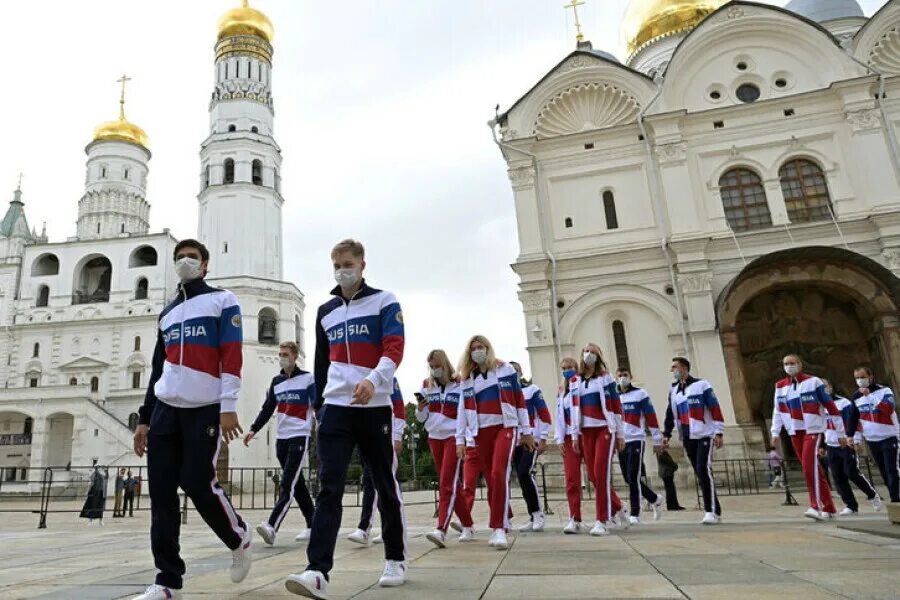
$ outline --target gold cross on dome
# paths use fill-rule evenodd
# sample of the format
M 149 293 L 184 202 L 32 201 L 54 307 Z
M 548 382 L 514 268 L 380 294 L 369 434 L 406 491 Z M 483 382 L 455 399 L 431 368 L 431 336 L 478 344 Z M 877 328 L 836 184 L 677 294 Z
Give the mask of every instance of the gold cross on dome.
M 573 12 L 577 34 L 575 39 L 579 42 L 583 42 L 584 38 L 577 8 L 585 4 L 585 0 L 571 0 L 569 4 L 564 4 L 562 8 L 567 9 L 571 8 Z
M 121 84 L 120 103 L 120 121 L 125 119 L 124 109 L 125 99 L 125 93 L 126 83 L 132 79 L 124 74 L 116 81 Z

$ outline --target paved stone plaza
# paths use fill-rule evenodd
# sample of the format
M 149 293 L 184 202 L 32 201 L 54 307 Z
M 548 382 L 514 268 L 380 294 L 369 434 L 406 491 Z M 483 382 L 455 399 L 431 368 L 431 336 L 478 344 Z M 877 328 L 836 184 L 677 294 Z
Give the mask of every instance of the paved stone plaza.
M 836 523 L 818 524 L 801 517 L 802 508 L 780 506 L 781 496 L 723 498 L 726 520 L 721 526 L 704 527 L 697 524 L 702 514 L 695 510 L 664 514 L 663 519 L 605 538 L 561 535 L 565 506 L 554 504 L 546 533 L 511 536 L 511 548 L 504 552 L 489 549 L 483 523 L 479 542 L 438 550 L 422 536 L 432 526 L 432 505 L 424 504 L 408 508 L 411 532 L 409 582 L 401 588 L 381 589 L 376 584 L 383 565 L 380 545 L 361 549 L 341 539 L 330 591 L 333 599 L 504 599 L 675 598 L 718 599 L 763 598 L 899 598 L 900 590 L 900 527 L 887 526 L 887 517 L 864 509 L 864 515 Z M 105 528 L 89 527 L 73 514 L 50 514 L 46 530 L 36 530 L 37 516 L 29 513 L 3 514 L 0 530 L 0 597 L 79 600 L 125 598 L 139 592 L 154 579 L 148 539 L 149 514 L 144 512 L 132 519 L 108 519 Z M 253 569 L 242 585 L 231 585 L 226 570 L 231 558 L 193 511 L 182 535 L 183 554 L 189 564 L 184 598 L 294 598 L 284 588 L 284 576 L 305 566 L 305 547 L 292 541 L 300 511 L 289 514 L 283 536 L 273 549 L 257 542 Z M 882 528 L 896 537 L 849 531 L 838 526 L 852 524 Z M 356 508 L 345 510 L 344 536 L 357 515 Z M 254 526 L 265 514 L 261 511 L 243 511 Z M 487 516 L 485 502 L 475 505 L 479 523 Z M 523 505 L 513 505 L 518 514 L 525 514 Z

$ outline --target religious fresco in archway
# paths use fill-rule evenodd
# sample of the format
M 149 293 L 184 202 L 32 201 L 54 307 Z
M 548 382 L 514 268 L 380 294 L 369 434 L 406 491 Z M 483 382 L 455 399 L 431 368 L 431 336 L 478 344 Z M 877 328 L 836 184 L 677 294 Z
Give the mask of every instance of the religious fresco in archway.
M 872 363 L 879 372 L 882 366 L 870 320 L 854 301 L 826 289 L 810 286 L 777 289 L 761 293 L 746 304 L 738 314 L 736 325 L 751 408 L 758 423 L 771 417 L 773 384 L 784 376 L 780 361 L 786 353 L 793 352 L 800 354 L 804 360 L 808 372 L 831 379 L 837 390 L 847 393 L 853 388 L 852 367 L 859 362 Z

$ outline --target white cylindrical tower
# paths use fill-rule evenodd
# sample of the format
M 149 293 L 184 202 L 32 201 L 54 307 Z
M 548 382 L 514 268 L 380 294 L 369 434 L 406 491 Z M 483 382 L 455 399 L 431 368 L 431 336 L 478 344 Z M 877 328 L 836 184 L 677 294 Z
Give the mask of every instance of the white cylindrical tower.
M 121 98 L 119 119 L 101 124 L 96 130 L 92 142 L 84 149 L 87 155 L 85 192 L 79 203 L 77 226 L 77 238 L 82 239 L 93 239 L 113 237 L 125 234 L 146 234 L 149 229 L 149 204 L 146 199 L 146 187 L 150 154 L 147 135 L 141 128 L 127 120 L 124 113 L 124 83 L 128 78 L 122 77 L 123 93 Z
M 201 158 L 198 237 L 210 250 L 210 277 L 250 276 L 280 280 L 282 273 L 282 240 L 280 179 L 281 153 L 273 137 L 273 102 L 271 88 L 273 26 L 264 14 L 250 7 L 245 0 L 241 7 L 229 11 L 220 19 L 215 54 L 214 88 L 210 104 L 210 135 L 201 145 Z

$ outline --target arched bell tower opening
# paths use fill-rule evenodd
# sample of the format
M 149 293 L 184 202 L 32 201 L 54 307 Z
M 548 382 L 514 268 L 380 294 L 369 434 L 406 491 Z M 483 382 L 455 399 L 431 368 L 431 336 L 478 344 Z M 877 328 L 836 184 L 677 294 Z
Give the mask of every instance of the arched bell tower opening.
M 803 358 L 806 372 L 830 379 L 839 393 L 850 394 L 854 387 L 852 368 L 859 363 L 868 363 L 875 369 L 877 379 L 896 388 L 896 374 L 900 372 L 900 324 L 897 319 L 900 302 L 900 280 L 875 261 L 847 250 L 824 247 L 808 247 L 775 253 L 754 260 L 722 291 L 717 302 L 717 315 L 736 419 L 755 440 L 768 441 L 773 405 L 774 383 L 784 376 L 780 361 L 786 353 L 797 353 Z

